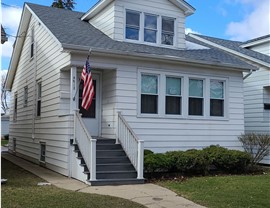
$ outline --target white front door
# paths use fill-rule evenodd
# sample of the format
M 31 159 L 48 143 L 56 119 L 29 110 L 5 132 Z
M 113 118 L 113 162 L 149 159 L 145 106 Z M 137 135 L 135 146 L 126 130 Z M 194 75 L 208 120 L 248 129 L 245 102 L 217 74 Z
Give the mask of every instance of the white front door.
M 83 82 L 81 82 L 79 90 L 79 105 L 80 113 L 82 114 L 82 118 L 86 127 L 88 130 L 91 136 L 100 136 L 100 123 L 101 125 L 100 118 L 100 108 L 101 104 L 100 91 L 100 76 L 97 74 L 92 74 L 93 81 L 94 85 L 94 96 L 90 107 L 87 111 L 81 107 L 82 98 Z

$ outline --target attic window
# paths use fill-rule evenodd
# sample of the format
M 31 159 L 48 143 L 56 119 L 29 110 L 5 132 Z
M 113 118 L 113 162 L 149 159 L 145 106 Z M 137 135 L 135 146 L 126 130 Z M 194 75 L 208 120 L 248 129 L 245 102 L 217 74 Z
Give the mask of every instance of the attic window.
M 139 12 L 131 11 L 127 11 L 126 14 L 126 39 L 137 40 L 139 40 L 140 21 L 140 14 Z
M 32 28 L 31 31 L 31 37 L 30 52 L 30 58 L 33 58 L 34 54 L 34 28 Z
M 162 35 L 161 40 L 162 38 L 162 44 L 169 45 L 173 45 L 174 41 L 174 19 L 172 18 L 166 17 L 162 17 Z

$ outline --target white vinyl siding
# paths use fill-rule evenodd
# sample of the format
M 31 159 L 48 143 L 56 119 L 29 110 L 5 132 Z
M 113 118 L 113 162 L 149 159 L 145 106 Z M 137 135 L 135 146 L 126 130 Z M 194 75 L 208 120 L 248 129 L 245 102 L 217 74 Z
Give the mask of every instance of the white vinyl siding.
M 73 120 L 68 116 L 58 116 L 62 114 L 59 109 L 60 77 L 60 69 L 68 65 L 70 58 L 70 54 L 62 52 L 62 49 L 56 40 L 47 31 L 42 24 L 39 25 L 36 19 L 32 15 L 26 36 L 31 37 L 31 28 L 35 27 L 35 42 L 38 46 L 38 50 L 34 54 L 35 61 L 29 61 L 31 38 L 26 38 L 22 50 L 19 60 L 16 73 L 12 87 L 12 92 L 18 92 L 18 109 L 16 122 L 10 122 L 10 136 L 17 139 L 16 148 L 16 154 L 39 164 L 40 142 L 46 142 L 46 167 L 65 175 L 68 175 L 68 167 L 69 139 L 71 136 Z M 42 115 L 40 119 L 34 119 L 36 115 L 35 107 L 36 103 L 36 94 L 37 90 L 36 81 L 42 78 Z M 24 86 L 28 85 L 28 104 L 24 108 Z M 14 105 L 14 96 L 11 99 L 11 105 Z M 13 116 L 13 112 L 11 112 L 11 119 Z M 12 141 L 9 142 L 12 146 Z

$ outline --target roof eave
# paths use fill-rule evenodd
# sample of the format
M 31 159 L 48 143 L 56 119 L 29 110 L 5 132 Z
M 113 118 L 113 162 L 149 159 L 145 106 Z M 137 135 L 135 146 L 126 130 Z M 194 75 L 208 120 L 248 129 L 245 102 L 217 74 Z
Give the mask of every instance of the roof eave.
M 238 66 L 230 64 L 218 62 L 205 61 L 201 60 L 189 59 L 181 57 L 171 56 L 165 55 L 149 54 L 132 52 L 126 53 L 127 52 L 117 51 L 109 49 L 91 48 L 91 53 L 97 53 L 109 55 L 114 56 L 121 56 L 142 58 L 155 59 L 180 62 L 189 65 L 199 65 L 210 66 L 220 68 L 225 68 L 229 70 L 233 70 L 245 72 L 249 72 L 250 70 L 254 70 L 258 69 L 256 67 L 252 68 L 248 68 L 245 66 Z M 68 44 L 63 44 L 63 49 L 72 52 L 83 53 L 81 52 L 88 53 L 89 51 L 89 47 L 85 46 L 74 45 Z
M 179 8 L 183 10 L 186 16 L 189 16 L 195 13 L 195 8 L 194 8 L 186 2 L 181 0 L 168 0 Z
M 259 40 L 252 42 L 251 42 L 241 45 L 242 48 L 246 48 L 262 44 L 268 42 L 270 42 L 270 37 L 267 37 L 267 38 Z
M 26 4 L 25 4 L 23 9 L 21 17 L 19 26 L 16 37 L 17 37 L 15 41 L 10 62 L 7 76 L 5 84 L 5 89 L 7 90 L 11 90 L 13 82 L 14 77 L 16 72 L 16 67 L 17 69 L 18 62 L 22 49 L 25 38 L 26 38 L 25 35 L 21 35 L 24 33 L 26 33 L 28 25 L 29 25 L 31 14 L 26 8 Z M 16 50 L 16 54 L 15 52 Z
M 195 34 L 188 34 L 189 36 L 205 43 L 220 49 L 228 52 L 232 54 L 236 55 L 240 57 L 248 60 L 254 62 L 263 66 L 269 67 L 269 63 L 265 62 L 260 60 L 244 54 L 228 48 L 224 46 L 222 46 L 218 44 L 205 39 L 202 37 L 200 37 Z
M 100 0 L 102 1 L 98 1 L 97 4 L 96 4 L 87 11 L 81 18 L 82 21 L 88 21 L 102 10 L 106 7 L 113 1 L 115 0 Z

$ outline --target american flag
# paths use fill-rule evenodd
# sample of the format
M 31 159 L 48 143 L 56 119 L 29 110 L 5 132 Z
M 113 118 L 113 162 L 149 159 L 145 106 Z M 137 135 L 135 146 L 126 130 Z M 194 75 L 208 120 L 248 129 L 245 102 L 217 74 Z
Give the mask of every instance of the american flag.
M 82 102 L 82 108 L 88 110 L 92 102 L 92 100 L 94 96 L 94 88 L 91 71 L 89 62 L 89 58 L 87 58 L 86 63 L 83 69 L 81 76 L 81 81 L 82 79 L 84 83 L 83 87 Z

